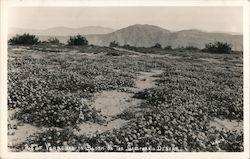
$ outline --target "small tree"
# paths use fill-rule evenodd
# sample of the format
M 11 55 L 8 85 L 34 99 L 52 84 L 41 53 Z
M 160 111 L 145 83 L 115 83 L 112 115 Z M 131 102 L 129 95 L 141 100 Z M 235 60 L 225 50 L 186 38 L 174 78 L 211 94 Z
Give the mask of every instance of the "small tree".
M 109 47 L 118 47 L 119 45 L 119 43 L 115 41 L 111 41 L 113 42 L 110 42 Z
M 67 41 L 68 45 L 88 45 L 88 42 L 86 38 L 81 35 L 77 34 L 79 35 L 74 36 L 70 36 L 70 39 Z
M 18 35 L 18 34 L 10 39 L 8 41 L 9 44 L 12 45 L 33 45 L 39 43 L 39 41 L 38 37 L 34 36 L 36 35 L 30 35 L 29 33 L 25 33 L 22 35 Z
M 151 48 L 162 48 L 161 44 L 157 43 Z
M 48 43 L 55 44 L 59 44 L 60 43 L 59 40 L 59 38 L 58 40 L 55 36 L 54 38 L 50 38 L 48 39 Z
M 231 45 L 231 44 L 221 42 L 217 41 L 219 42 L 211 43 L 206 44 L 204 49 L 202 50 L 206 52 L 217 53 L 224 53 L 228 54 L 231 53 L 232 50 Z

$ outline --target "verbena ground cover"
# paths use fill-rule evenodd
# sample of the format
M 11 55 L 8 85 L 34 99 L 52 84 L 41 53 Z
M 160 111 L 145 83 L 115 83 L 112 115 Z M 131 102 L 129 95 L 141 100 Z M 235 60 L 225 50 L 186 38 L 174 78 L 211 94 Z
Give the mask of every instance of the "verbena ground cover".
M 86 51 L 86 47 L 78 47 L 74 48 L 68 47 L 51 47 L 49 51 L 44 51 L 47 47 L 34 46 L 26 50 L 9 50 L 8 73 L 8 109 L 21 108 L 14 116 L 21 121 L 40 127 L 46 127 L 51 128 L 44 132 L 39 132 L 30 137 L 24 142 L 13 147 L 18 151 L 24 150 L 26 144 L 37 143 L 43 147 L 36 151 L 49 151 L 46 147 L 47 142 L 54 146 L 73 146 L 78 148 L 71 151 L 88 151 L 90 147 L 95 148 L 99 146 L 103 148 L 94 151 L 134 151 L 128 147 L 133 147 L 135 151 L 144 151 L 146 147 L 152 151 L 158 150 L 154 148 L 166 148 L 159 151 L 243 151 L 243 130 L 235 131 L 210 127 L 209 123 L 214 117 L 241 121 L 243 117 L 243 79 L 242 54 L 223 55 L 186 52 L 185 56 L 173 60 L 166 57 L 154 57 L 144 56 L 132 57 L 130 52 L 113 50 L 114 54 L 105 55 L 111 50 L 109 49 L 88 46 L 87 52 L 96 54 L 89 57 L 81 53 Z M 105 118 L 94 108 L 85 103 L 83 99 L 90 99 L 97 92 L 105 90 L 117 90 L 124 91 L 123 88 L 134 87 L 134 82 L 140 71 L 148 71 L 152 69 L 159 69 L 165 71 L 159 75 L 156 87 L 145 89 L 136 93 L 134 97 L 143 101 L 136 109 L 117 116 L 126 119 L 130 119 L 130 123 L 121 128 L 102 133 L 98 133 L 91 136 L 82 135 L 77 132 L 77 124 L 87 122 L 103 124 Z M 206 57 L 212 61 L 201 59 Z M 183 53 L 176 53 L 171 55 L 178 55 Z

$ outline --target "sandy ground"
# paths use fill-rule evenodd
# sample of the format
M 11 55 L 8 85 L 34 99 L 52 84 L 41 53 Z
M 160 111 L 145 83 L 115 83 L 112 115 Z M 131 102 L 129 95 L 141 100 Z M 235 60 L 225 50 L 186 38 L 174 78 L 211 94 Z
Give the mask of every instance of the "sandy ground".
M 164 72 L 161 70 L 152 70 L 152 72 L 140 72 L 140 77 L 139 75 L 138 80 L 135 81 L 135 87 L 139 90 L 137 91 L 141 91 L 141 90 L 153 87 L 157 86 L 154 84 L 156 84 L 155 80 L 159 78 L 157 77 L 153 77 L 156 75 L 158 75 Z
M 213 126 L 219 129 L 220 129 L 224 128 L 222 129 L 233 130 L 242 130 L 243 132 L 243 121 L 231 120 L 231 121 L 227 119 L 222 119 L 224 120 L 217 118 L 216 118 L 212 121 L 210 121 L 210 125 L 211 127 Z
M 133 96 L 135 92 L 148 88 L 154 87 L 155 85 L 155 81 L 158 77 L 152 77 L 152 76 L 160 74 L 164 71 L 161 70 L 153 70 L 150 72 L 140 72 L 140 74 L 135 82 L 135 88 L 130 88 L 134 93 L 130 93 L 124 92 L 120 92 L 116 90 L 108 91 L 102 91 L 102 92 L 95 95 L 96 96 L 94 101 L 91 105 L 98 110 L 100 110 L 101 114 L 107 117 L 107 121 L 106 125 L 95 124 L 91 123 L 84 123 L 79 126 L 80 130 L 79 134 L 83 134 L 92 135 L 97 132 L 102 132 L 111 130 L 117 128 L 119 128 L 127 124 L 129 121 L 121 119 L 118 119 L 112 120 L 112 117 L 116 117 L 115 116 L 120 114 L 124 111 L 130 108 L 134 108 L 140 105 L 141 101 L 141 100 L 134 98 L 133 97 Z
M 95 123 L 84 123 L 79 126 L 80 129 L 79 134 L 81 134 L 90 135 L 90 136 L 96 133 L 100 133 L 114 129 L 117 129 L 127 124 L 129 122 L 126 120 L 121 119 L 117 119 L 112 121 L 111 121 L 106 124 L 108 125 L 102 125 Z
M 35 133 L 40 131 L 44 131 L 46 130 L 45 128 L 41 128 L 27 124 L 19 123 L 21 122 L 13 118 L 13 116 L 16 111 L 18 111 L 18 109 L 14 109 L 16 110 L 8 110 L 8 114 L 9 118 L 8 119 L 8 123 L 10 127 L 8 130 L 8 145 L 10 146 L 24 142 L 27 137 Z
M 98 96 L 94 102 L 93 105 L 97 110 L 101 110 L 101 114 L 105 116 L 114 116 L 119 114 L 128 108 L 132 106 L 138 105 L 139 101 L 138 101 L 135 99 L 134 98 L 132 99 L 133 94 L 124 92 L 119 92 L 115 90 L 111 90 L 113 91 L 104 91 L 98 95 Z
M 221 63 L 221 61 L 211 58 L 200 58 L 201 60 L 213 63 Z

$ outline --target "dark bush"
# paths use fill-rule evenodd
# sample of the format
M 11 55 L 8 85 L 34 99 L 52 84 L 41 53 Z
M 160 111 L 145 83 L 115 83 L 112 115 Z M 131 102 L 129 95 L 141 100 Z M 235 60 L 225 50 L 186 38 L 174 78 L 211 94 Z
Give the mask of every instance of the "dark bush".
M 39 41 L 38 37 L 34 36 L 36 35 L 30 35 L 29 33 L 25 33 L 22 35 L 18 35 L 18 34 L 10 39 L 9 39 L 8 43 L 11 45 L 33 45 L 39 43 Z
M 110 42 L 109 47 L 118 47 L 119 45 L 119 43 L 115 41 L 111 41 L 113 42 Z
M 105 55 L 114 56 L 119 56 L 122 55 L 118 52 L 109 52 Z
M 162 48 L 161 44 L 157 43 L 151 48 Z
M 185 50 L 192 51 L 199 51 L 200 49 L 194 46 L 187 46 L 186 45 Z
M 59 44 L 60 42 L 58 41 L 60 40 L 55 37 L 53 38 L 54 37 L 48 39 L 48 43 L 55 44 Z
M 204 49 L 203 50 L 204 52 L 217 53 L 223 53 L 227 54 L 231 53 L 232 50 L 231 45 L 232 44 L 229 44 L 225 42 L 226 43 L 221 42 L 217 41 L 219 42 L 211 43 L 206 44 Z
M 172 50 L 172 46 L 170 45 L 167 46 L 163 49 L 168 50 Z
M 70 36 L 70 39 L 67 41 L 68 45 L 88 45 L 88 42 L 86 38 L 81 35 L 77 34 L 79 35 L 74 36 Z
M 132 47 L 128 44 L 125 44 L 123 47 L 127 48 Z

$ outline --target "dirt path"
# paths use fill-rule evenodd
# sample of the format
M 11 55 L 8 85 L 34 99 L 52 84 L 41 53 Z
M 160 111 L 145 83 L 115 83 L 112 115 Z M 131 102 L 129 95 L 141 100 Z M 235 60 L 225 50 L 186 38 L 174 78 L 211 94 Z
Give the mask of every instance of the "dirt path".
M 134 108 L 137 106 L 139 106 L 142 100 L 137 99 L 133 98 L 133 94 L 144 89 L 149 88 L 156 86 L 155 80 L 158 78 L 153 76 L 163 73 L 162 72 L 164 71 L 160 70 L 153 70 L 150 72 L 140 72 L 140 74 L 135 82 L 135 87 L 128 89 L 131 89 L 134 93 L 120 92 L 116 90 L 108 91 L 103 91 L 100 93 L 96 94 L 96 97 L 94 101 L 91 105 L 98 110 L 100 110 L 101 114 L 107 117 L 107 123 L 108 124 L 104 125 L 89 123 L 84 123 L 79 126 L 80 130 L 79 132 L 80 134 L 84 134 L 91 135 L 96 132 L 102 132 L 114 129 L 115 128 L 119 128 L 125 125 L 129 122 L 128 120 L 118 119 L 112 120 L 112 118 L 121 113 L 129 108 Z

